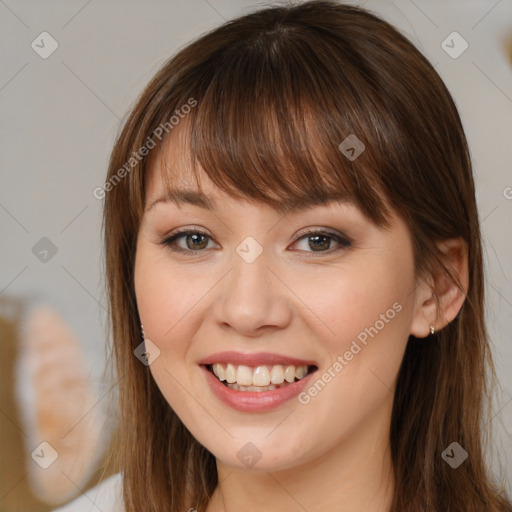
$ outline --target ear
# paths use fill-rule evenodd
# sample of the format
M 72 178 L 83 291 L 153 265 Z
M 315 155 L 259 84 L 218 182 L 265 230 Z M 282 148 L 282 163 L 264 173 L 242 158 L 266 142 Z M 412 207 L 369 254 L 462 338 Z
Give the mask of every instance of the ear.
M 430 325 L 434 326 L 435 330 L 439 331 L 455 318 L 460 310 L 465 300 L 469 284 L 468 259 L 468 252 L 467 245 L 463 239 L 459 237 L 438 242 L 437 245 L 442 253 L 445 264 L 459 282 L 463 292 L 453 280 L 443 267 L 439 264 L 430 272 L 426 279 L 421 280 L 415 289 L 415 300 L 414 311 L 410 333 L 417 338 L 427 337 L 430 333 Z

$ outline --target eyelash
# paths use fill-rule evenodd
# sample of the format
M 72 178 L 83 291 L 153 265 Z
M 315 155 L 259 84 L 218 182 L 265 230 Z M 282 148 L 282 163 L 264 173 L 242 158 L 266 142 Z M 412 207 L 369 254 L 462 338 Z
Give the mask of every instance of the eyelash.
M 336 241 L 341 246 L 337 249 L 330 249 L 326 251 L 318 251 L 319 254 L 330 254 L 337 250 L 346 249 L 352 246 L 352 243 L 349 238 L 343 235 L 330 232 L 323 230 L 316 230 L 312 229 L 301 233 L 295 240 L 294 243 L 304 238 L 314 236 L 323 236 Z M 176 246 L 175 241 L 184 236 L 197 234 L 212 239 L 208 234 L 199 230 L 190 229 L 192 230 L 181 231 L 171 235 L 160 242 L 161 246 L 169 247 L 172 251 L 177 252 L 186 253 L 187 255 L 194 256 L 206 250 L 207 249 L 195 250 L 184 249 Z M 302 251 L 315 253 L 317 251 Z

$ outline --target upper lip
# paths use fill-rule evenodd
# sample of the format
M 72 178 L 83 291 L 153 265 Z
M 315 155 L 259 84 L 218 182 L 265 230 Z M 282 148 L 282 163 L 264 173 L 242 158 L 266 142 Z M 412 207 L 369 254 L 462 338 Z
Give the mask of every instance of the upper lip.
M 297 366 L 308 365 L 306 366 L 316 365 L 315 361 L 301 359 L 280 354 L 264 352 L 252 353 L 245 353 L 233 351 L 225 351 L 223 352 L 215 353 L 199 361 L 199 365 L 209 365 L 219 363 L 241 365 L 249 366 L 253 367 L 261 365 L 292 365 Z

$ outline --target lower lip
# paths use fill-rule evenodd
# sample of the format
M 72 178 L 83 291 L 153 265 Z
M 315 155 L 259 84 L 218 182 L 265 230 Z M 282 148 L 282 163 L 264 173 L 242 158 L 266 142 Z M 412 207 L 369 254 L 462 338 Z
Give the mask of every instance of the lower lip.
M 205 367 L 207 366 L 201 366 L 207 381 L 215 395 L 225 404 L 233 408 L 243 412 L 266 412 L 274 409 L 297 396 L 303 389 L 306 385 L 309 379 L 315 372 L 309 374 L 300 380 L 283 387 L 273 390 L 258 392 L 240 391 L 232 390 L 224 384 Z

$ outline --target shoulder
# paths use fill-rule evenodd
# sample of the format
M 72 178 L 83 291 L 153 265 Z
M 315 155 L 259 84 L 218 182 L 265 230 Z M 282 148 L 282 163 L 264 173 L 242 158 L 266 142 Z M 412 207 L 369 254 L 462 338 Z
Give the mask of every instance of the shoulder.
M 96 512 L 100 510 L 103 512 L 124 512 L 123 496 L 122 489 L 122 474 L 118 473 L 106 479 L 97 486 L 85 492 L 80 496 L 71 502 L 52 512 Z

